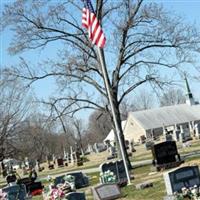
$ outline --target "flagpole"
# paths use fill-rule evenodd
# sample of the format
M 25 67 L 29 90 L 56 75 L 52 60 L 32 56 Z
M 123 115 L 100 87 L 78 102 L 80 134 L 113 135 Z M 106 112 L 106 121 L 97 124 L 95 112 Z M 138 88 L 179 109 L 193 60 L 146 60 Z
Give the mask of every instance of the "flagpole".
M 116 113 L 114 108 L 113 99 L 110 90 L 110 88 L 108 80 L 109 80 L 108 76 L 108 72 L 107 72 L 105 60 L 101 49 L 98 47 L 97 46 L 100 61 L 101 65 L 102 72 L 106 89 L 107 92 L 110 105 L 113 118 L 114 123 L 116 130 L 117 137 L 119 142 L 120 149 L 123 161 L 125 168 L 126 175 L 128 180 L 128 185 L 132 184 L 131 183 L 130 176 L 127 163 L 125 158 L 125 154 L 120 135 L 120 131 L 119 126 L 117 122 Z

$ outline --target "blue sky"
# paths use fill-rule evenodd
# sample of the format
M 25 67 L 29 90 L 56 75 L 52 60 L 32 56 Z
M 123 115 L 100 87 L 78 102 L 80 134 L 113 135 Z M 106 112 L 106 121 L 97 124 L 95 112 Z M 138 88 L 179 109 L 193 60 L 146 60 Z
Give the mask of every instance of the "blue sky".
M 154 0 L 154 2 L 158 2 L 164 4 L 162 5 L 171 11 L 173 11 L 182 16 L 186 19 L 187 22 L 191 23 L 195 22 L 199 27 L 200 23 L 200 0 L 166 0 Z M 19 61 L 19 55 L 11 56 L 8 54 L 7 49 L 10 43 L 13 36 L 13 34 L 8 30 L 7 30 L 2 33 L 0 33 L 0 46 L 1 50 L 0 61 L 1 65 L 0 66 L 8 66 L 17 64 Z M 48 50 L 42 51 L 32 51 L 26 52 L 20 55 L 21 56 L 29 60 L 33 65 L 37 65 L 37 61 L 51 57 L 51 58 L 55 56 L 56 57 L 57 46 L 53 44 L 48 46 Z M 45 98 L 49 96 L 52 92 L 52 88 L 54 88 L 54 83 L 50 78 L 49 80 L 41 81 L 35 84 L 34 85 L 34 90 L 38 97 Z M 192 91 L 197 94 L 196 95 L 198 99 L 199 98 L 200 99 L 199 89 L 200 85 L 198 82 L 190 82 Z M 0 4 L 1 8 L 2 6 L 5 2 L 10 2 L 7 0 L 0 0 Z M 148 2 L 153 2 L 150 0 L 148 0 Z M 0 11 L 2 10 L 0 7 Z

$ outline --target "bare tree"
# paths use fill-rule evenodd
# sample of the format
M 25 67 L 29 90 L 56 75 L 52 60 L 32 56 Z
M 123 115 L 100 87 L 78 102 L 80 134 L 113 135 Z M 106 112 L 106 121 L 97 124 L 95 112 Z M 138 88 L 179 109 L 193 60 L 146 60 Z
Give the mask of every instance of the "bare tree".
M 185 103 L 186 99 L 186 97 L 181 89 L 173 88 L 169 88 L 167 91 L 162 94 L 162 97 L 161 95 L 159 99 L 160 105 L 161 106 L 168 106 L 172 105 L 181 104 Z
M 112 124 L 108 114 L 107 113 L 103 113 L 99 111 L 95 111 L 90 115 L 89 119 L 87 131 L 86 139 L 88 143 L 91 143 L 102 142 L 103 140 L 107 135 L 112 128 Z
M 17 147 L 16 143 L 17 135 L 15 130 L 17 127 L 26 116 L 30 107 L 31 103 L 31 99 L 28 92 L 28 89 L 22 87 L 20 80 L 16 79 L 15 79 L 11 81 L 8 80 L 8 75 L 4 72 L 6 71 L 2 70 L 0 76 L 1 76 L 0 83 L 0 138 L 0 162 L 1 162 L 6 158 L 11 157 L 16 154 L 19 149 Z
M 81 7 L 78 1 L 70 0 L 63 1 L 27 1 L 17 1 L 6 6 L 1 17 L 3 27 L 11 26 L 15 33 L 15 36 L 10 46 L 10 52 L 14 54 L 20 53 L 26 50 L 42 48 L 46 48 L 50 42 L 61 42 L 63 45 L 58 54 L 58 59 L 50 60 L 42 64 L 35 70 L 24 61 L 19 68 L 14 68 L 12 74 L 16 75 L 29 81 L 29 85 L 38 80 L 46 78 L 51 76 L 56 78 L 62 93 L 56 97 L 56 104 L 62 108 L 62 115 L 73 115 L 77 112 L 83 109 L 95 109 L 110 113 L 110 108 L 108 105 L 108 100 L 104 85 L 99 59 L 95 48 L 88 39 L 87 34 L 81 27 L 80 20 Z M 117 119 L 120 129 L 122 142 L 124 139 L 121 126 L 120 106 L 126 97 L 134 90 L 143 84 L 148 83 L 154 86 L 158 85 L 159 87 L 168 82 L 161 70 L 168 68 L 178 68 L 185 63 L 192 62 L 192 52 L 199 52 L 199 33 L 194 26 L 184 24 L 182 19 L 173 14 L 164 10 L 163 7 L 155 3 L 146 2 L 139 0 L 120 0 L 116 1 L 96 0 L 96 13 L 105 31 L 107 38 L 107 44 L 104 53 L 108 65 L 109 75 L 109 84 L 114 103 Z M 127 153 L 125 158 L 128 160 Z

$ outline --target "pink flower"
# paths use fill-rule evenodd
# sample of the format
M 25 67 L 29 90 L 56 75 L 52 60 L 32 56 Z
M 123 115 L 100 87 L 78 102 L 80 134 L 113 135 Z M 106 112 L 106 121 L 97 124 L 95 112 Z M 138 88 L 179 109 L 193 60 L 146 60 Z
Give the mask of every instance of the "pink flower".
M 54 200 L 59 199 L 65 196 L 64 195 L 64 194 L 62 190 L 55 188 L 53 189 L 52 189 L 50 194 L 51 196 L 51 200 Z

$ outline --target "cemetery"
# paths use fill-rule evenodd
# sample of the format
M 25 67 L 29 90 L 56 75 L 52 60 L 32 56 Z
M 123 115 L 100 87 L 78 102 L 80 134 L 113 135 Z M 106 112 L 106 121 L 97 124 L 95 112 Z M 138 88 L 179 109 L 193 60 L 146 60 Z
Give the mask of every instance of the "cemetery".
M 187 200 L 200 200 L 200 60 L 199 1 L 133 0 L 15 0 L 1 0 L 0 5 L 0 44 L 0 179 L 0 200 Z M 190 80 L 193 91 L 189 87 Z
M 132 164 L 146 160 L 151 162 L 144 163 L 134 167 L 131 171 L 131 185 L 127 184 L 127 178 L 122 160 L 115 158 L 108 160 L 105 158 L 110 154 L 109 150 L 98 152 L 94 151 L 87 155 L 89 161 L 84 162 L 82 166 L 76 164 L 77 161 L 70 162 L 66 165 L 64 160 L 61 166 L 59 162 L 55 162 L 54 169 L 48 169 L 48 162 L 39 164 L 40 166 L 45 168 L 41 171 L 37 168 L 37 176 L 36 180 L 31 181 L 27 175 L 23 175 L 23 170 L 17 169 L 17 171 L 20 175 L 20 179 L 13 175 L 6 178 L 8 185 L 6 186 L 5 179 L 1 178 L 0 182 L 2 189 L 0 196 L 7 192 L 10 196 L 20 194 L 22 199 L 34 199 L 36 200 L 49 199 L 51 195 L 60 195 L 59 199 L 86 199 L 91 200 L 134 199 L 150 199 L 152 198 L 156 200 L 161 199 L 178 199 L 184 196 L 199 195 L 200 177 L 199 167 L 200 163 L 200 140 L 193 140 L 190 147 L 185 147 L 180 143 L 173 141 L 162 142 L 158 141 L 152 146 L 152 150 L 147 150 L 144 144 L 133 146 L 136 150 L 131 158 Z M 184 187 L 188 189 L 187 191 L 183 191 Z M 157 167 L 155 167 L 155 159 L 156 163 Z M 87 169 L 87 173 L 83 172 Z M 191 192 L 187 192 L 190 188 Z M 191 157 L 193 152 L 194 157 Z M 191 155 L 188 157 L 184 155 Z M 91 170 L 95 168 L 94 172 Z

